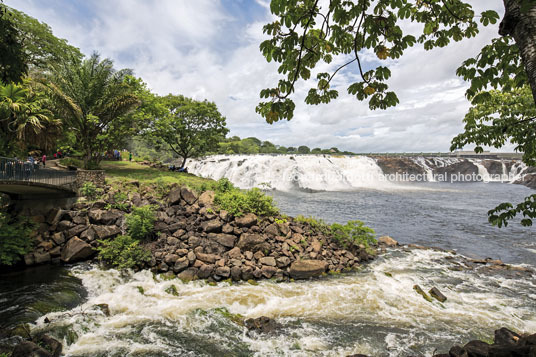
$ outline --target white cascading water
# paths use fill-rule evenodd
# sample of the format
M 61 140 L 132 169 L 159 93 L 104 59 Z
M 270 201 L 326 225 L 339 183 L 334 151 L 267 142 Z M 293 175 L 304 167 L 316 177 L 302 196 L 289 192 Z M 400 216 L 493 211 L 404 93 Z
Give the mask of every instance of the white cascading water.
M 393 186 L 383 179 L 383 172 L 374 159 L 365 156 L 345 157 L 347 156 L 301 155 L 235 155 L 231 156 L 217 155 L 201 160 L 193 160 L 187 165 L 190 172 L 203 177 L 215 179 L 226 178 L 239 187 L 245 189 L 256 187 L 265 187 L 285 191 L 296 189 L 327 191 L 342 191 L 363 188 L 370 188 L 379 189 Z
M 244 189 L 259 187 L 275 189 L 282 191 L 290 191 L 296 189 L 318 191 L 345 191 L 359 189 L 407 189 L 407 186 L 399 186 L 387 180 L 375 159 L 367 156 L 295 155 L 217 155 L 198 160 L 191 160 L 188 165 L 188 169 L 192 173 L 200 176 L 217 180 L 221 178 L 227 178 L 235 185 Z M 422 168 L 428 182 L 435 182 L 434 170 L 467 160 L 474 164 L 478 169 L 479 177 L 485 182 L 499 182 L 512 183 L 522 178 L 527 166 L 520 161 L 514 161 L 509 171 L 502 160 L 487 160 L 501 162 L 503 169 L 501 174 L 491 175 L 482 163 L 483 159 L 467 159 L 444 157 L 408 157 L 415 163 Z
M 534 277 L 505 278 L 498 274 L 481 274 L 470 269 L 462 271 L 451 270 L 457 255 L 429 250 L 416 250 L 409 252 L 392 252 L 365 267 L 363 271 L 321 280 L 289 283 L 261 282 L 257 285 L 221 283 L 213 287 L 200 280 L 186 284 L 177 279 L 170 280 L 160 279 L 147 270 L 129 276 L 121 275 L 118 271 L 74 268 L 72 273 L 81 279 L 89 294 L 87 302 L 71 311 L 50 313 L 38 320 L 35 327 L 63 339 L 65 356 L 157 356 L 212 355 L 343 356 L 356 353 L 378 356 L 400 356 L 414 354 L 431 356 L 436 348 L 447 351 L 450 346 L 475 337 L 489 338 L 496 327 L 505 326 L 524 332 L 536 331 L 536 317 L 533 304 L 536 287 Z M 230 318 L 229 314 L 242 314 L 245 318 L 264 316 L 273 318 L 284 325 L 276 334 L 252 335 Z M 412 289 L 415 283 L 427 290 L 436 285 L 447 297 L 447 302 L 426 301 Z M 94 304 L 108 304 L 111 316 L 105 316 Z M 223 307 L 229 313 L 221 313 Z

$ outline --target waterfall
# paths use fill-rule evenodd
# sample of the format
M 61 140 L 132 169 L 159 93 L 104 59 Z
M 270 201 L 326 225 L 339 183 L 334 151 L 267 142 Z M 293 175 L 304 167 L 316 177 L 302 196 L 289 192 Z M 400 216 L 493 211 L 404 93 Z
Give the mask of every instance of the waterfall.
M 241 188 L 263 187 L 286 191 L 297 189 L 319 191 L 341 191 L 362 188 L 370 188 L 379 189 L 394 186 L 385 180 L 381 169 L 372 158 L 364 156 L 354 156 L 350 157 L 342 156 L 314 155 L 236 155 L 230 156 L 218 155 L 199 160 L 192 160 L 187 167 L 191 173 L 216 180 L 226 178 Z

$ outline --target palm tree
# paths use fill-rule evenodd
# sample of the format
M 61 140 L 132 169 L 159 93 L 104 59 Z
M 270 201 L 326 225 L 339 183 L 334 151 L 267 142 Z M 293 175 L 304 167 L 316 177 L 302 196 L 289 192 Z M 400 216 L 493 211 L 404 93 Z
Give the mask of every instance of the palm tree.
M 139 99 L 133 94 L 132 89 L 125 80 L 127 76 L 131 75 L 131 71 L 126 69 L 117 71 L 113 69 L 113 62 L 109 59 L 100 60 L 100 56 L 96 53 L 80 63 L 76 62 L 64 65 L 55 69 L 55 71 L 41 82 L 48 90 L 49 95 L 54 101 L 56 114 L 64 120 L 64 125 L 67 130 L 73 130 L 77 139 L 78 147 L 83 155 L 84 168 L 88 169 L 97 167 L 102 158 L 102 151 L 110 148 L 105 146 L 110 143 L 104 139 L 110 135 L 115 123 L 124 115 L 136 108 L 140 103 Z
M 48 109 L 46 96 L 32 87 L 30 80 L 26 80 L 22 85 L 18 85 L 11 83 L 0 87 L 0 135 L 4 144 L 0 148 L 0 155 L 9 155 L 14 154 L 17 143 L 20 150 L 24 150 L 28 145 L 28 143 L 46 150 L 50 149 L 53 145 L 55 140 L 59 134 L 61 126 L 61 122 L 53 117 L 52 112 Z

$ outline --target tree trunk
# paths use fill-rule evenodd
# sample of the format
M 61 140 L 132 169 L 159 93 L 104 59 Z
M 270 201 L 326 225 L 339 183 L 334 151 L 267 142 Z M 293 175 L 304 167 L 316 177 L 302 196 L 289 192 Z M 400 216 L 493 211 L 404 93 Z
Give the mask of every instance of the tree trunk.
M 536 106 L 536 5 L 531 5 L 531 8 L 526 12 L 521 12 L 520 5 L 521 0 L 503 0 L 505 8 L 505 15 L 500 25 L 499 32 L 500 36 L 512 36 L 518 46 L 532 92 Z
M 185 156 L 184 155 L 183 160 L 181 166 L 181 168 L 184 168 L 187 160 L 187 157 Z

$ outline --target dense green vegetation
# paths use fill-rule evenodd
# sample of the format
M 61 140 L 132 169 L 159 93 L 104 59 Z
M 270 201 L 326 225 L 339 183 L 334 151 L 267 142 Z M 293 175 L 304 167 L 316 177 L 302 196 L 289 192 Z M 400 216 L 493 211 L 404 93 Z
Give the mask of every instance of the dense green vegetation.
M 137 240 L 141 240 L 146 239 L 151 237 L 154 231 L 155 213 L 153 207 L 149 206 L 144 206 L 140 207 L 133 207 L 131 213 L 126 216 L 127 231 L 132 238 Z
M 25 217 L 19 217 L 15 218 L 4 212 L 0 212 L 0 265 L 12 265 L 18 262 L 24 254 L 30 252 L 34 244 L 32 236 L 35 225 Z
M 244 191 L 234 188 L 223 191 L 217 191 L 215 197 L 215 204 L 224 210 L 237 217 L 247 213 L 252 213 L 263 216 L 271 216 L 275 215 L 279 212 L 276 206 L 274 205 L 272 197 L 264 194 L 260 189 L 254 188 Z
M 138 240 L 128 235 L 121 235 L 113 239 L 107 240 L 99 240 L 100 246 L 97 248 L 98 252 L 98 256 L 101 261 L 110 266 L 121 270 L 130 269 L 139 264 L 142 264 L 149 261 L 151 258 L 150 252 L 141 247 Z

